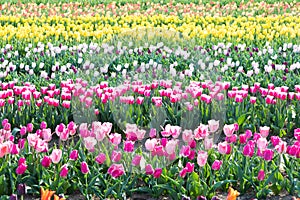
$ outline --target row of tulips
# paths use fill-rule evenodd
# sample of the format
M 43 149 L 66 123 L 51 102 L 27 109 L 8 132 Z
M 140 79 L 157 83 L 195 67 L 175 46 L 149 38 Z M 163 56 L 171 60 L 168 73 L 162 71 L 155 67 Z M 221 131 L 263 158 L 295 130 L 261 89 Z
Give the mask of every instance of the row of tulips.
M 26 82 L 22 85 L 12 81 L 0 83 L 0 101 L 1 119 L 7 118 L 15 126 L 25 125 L 30 122 L 36 125 L 45 120 L 51 129 L 61 123 L 67 123 L 71 120 L 78 122 L 87 122 L 95 120 L 108 121 L 114 124 L 114 131 L 124 131 L 124 123 L 135 123 L 143 127 L 152 128 L 157 128 L 166 123 L 176 124 L 186 128 L 194 129 L 199 122 L 206 123 L 211 118 L 221 119 L 223 123 L 237 123 L 241 126 L 241 130 L 250 129 L 254 132 L 260 126 L 270 126 L 273 134 L 283 136 L 292 134 L 293 129 L 300 126 L 299 108 L 300 92 L 300 85 L 295 85 L 294 89 L 286 86 L 276 87 L 271 83 L 263 88 L 259 82 L 252 85 L 231 86 L 230 82 L 214 82 L 210 80 L 198 81 L 153 80 L 149 82 L 140 80 L 136 81 L 125 81 L 114 86 L 111 82 L 103 81 L 95 85 L 89 85 L 88 81 L 79 78 L 74 81 L 70 79 L 66 81 L 61 81 L 59 86 L 49 84 L 38 88 L 30 82 Z
M 21 41 L 24 43 L 32 42 L 36 43 L 49 41 L 53 42 L 58 41 L 83 42 L 110 40 L 114 35 L 138 28 L 156 28 L 173 29 L 180 33 L 185 40 L 196 39 L 202 41 L 222 41 L 235 42 L 246 41 L 254 42 L 258 40 L 269 41 L 277 40 L 282 42 L 289 41 L 297 41 L 299 38 L 299 16 L 286 16 L 280 15 L 263 17 L 259 16 L 250 17 L 240 16 L 236 17 L 230 16 L 217 17 L 211 16 L 196 16 L 192 15 L 180 16 L 174 16 L 163 14 L 148 16 L 139 15 L 121 16 L 107 16 L 103 15 L 70 17 L 52 16 L 33 17 L 29 18 L 6 16 L 0 16 L 0 29 L 1 43 L 4 44 Z
M 223 130 L 226 137 L 224 141 L 216 143 L 213 138 L 220 133 L 219 121 L 209 120 L 207 125 L 201 124 L 194 130 L 187 129 L 169 124 L 162 129 L 144 130 L 134 124 L 126 124 L 126 136 L 122 138 L 121 134 L 112 132 L 112 124 L 108 122 L 103 123 L 94 121 L 90 124 L 83 123 L 78 126 L 73 122 L 58 125 L 54 132 L 49 129 L 46 122 L 42 122 L 36 131 L 33 131 L 33 124 L 29 123 L 21 130 L 12 129 L 8 120 L 3 120 L 0 132 L 0 159 L 3 164 L 0 169 L 1 194 L 17 193 L 24 196 L 24 191 L 31 193 L 38 193 L 40 186 L 56 191 L 59 194 L 68 194 L 78 190 L 88 198 L 96 195 L 102 198 L 111 197 L 122 199 L 136 192 L 142 192 L 157 196 L 167 195 L 175 199 L 201 196 L 212 199 L 217 190 L 226 191 L 229 186 L 236 188 L 243 194 L 251 189 L 255 190 L 257 198 L 263 198 L 272 193 L 277 194 L 284 190 L 293 195 L 300 195 L 299 175 L 300 141 L 300 130 L 295 128 L 294 135 L 295 141 L 288 144 L 277 136 L 272 136 L 268 139 L 270 127 L 261 127 L 258 133 L 252 133 L 249 129 L 238 136 L 236 134 L 240 127 L 236 124 L 224 125 Z M 53 138 L 59 137 L 58 142 L 52 143 Z M 79 140 L 75 140 L 77 135 L 79 135 Z
M 154 15 L 158 14 L 179 15 L 186 15 L 225 16 L 229 15 L 248 16 L 266 16 L 274 14 L 283 14 L 292 16 L 294 15 L 298 15 L 299 11 L 299 7 L 297 2 L 292 2 L 290 3 L 286 2 L 268 3 L 263 1 L 261 2 L 250 2 L 239 4 L 235 2 L 228 3 L 224 5 L 220 5 L 220 2 L 213 3 L 209 4 L 199 3 L 198 4 L 192 3 L 187 4 L 172 2 L 168 4 L 163 4 L 151 2 L 139 3 L 128 3 L 121 5 L 114 2 L 106 5 L 102 4 L 90 5 L 92 4 L 83 4 L 79 2 L 62 3 L 56 4 L 48 3 L 44 4 L 30 3 L 23 3 L 13 4 L 5 2 L 5 3 L 1 5 L 0 11 L 1 15 L 11 15 L 20 17 L 49 16 L 61 16 L 65 17 L 84 16 L 93 16 L 97 14 L 125 16 L 130 15 Z
M 281 45 L 267 43 L 261 46 L 257 47 L 240 43 L 235 45 L 231 43 L 223 44 L 225 43 L 208 44 L 201 46 L 187 43 L 182 47 L 175 42 L 167 44 L 157 42 L 156 45 L 147 45 L 145 41 L 140 45 L 139 41 L 135 40 L 127 40 L 132 42 L 127 42 L 112 45 L 104 44 L 100 45 L 96 43 L 69 45 L 59 45 L 38 43 L 37 45 L 15 46 L 8 44 L 1 48 L 0 59 L 0 66 L 3 70 L 0 73 L 0 78 L 7 80 L 12 80 L 16 79 L 21 75 L 23 80 L 32 82 L 32 77 L 35 76 L 41 77 L 47 80 L 74 78 L 79 71 L 91 71 L 90 76 L 95 76 L 103 80 L 108 78 L 107 74 L 114 79 L 117 76 L 129 76 L 134 71 L 143 72 L 148 71 L 154 76 L 163 75 L 158 72 L 159 69 L 164 69 L 163 74 L 168 73 L 173 76 L 177 76 L 182 79 L 190 77 L 193 79 L 203 79 L 203 72 L 217 71 L 217 73 L 223 81 L 230 81 L 232 85 L 251 84 L 255 82 L 261 82 L 265 88 L 268 83 L 273 83 L 277 86 L 286 85 L 293 88 L 298 82 L 298 71 L 300 67 L 299 61 L 300 49 L 299 45 L 291 43 L 285 43 Z M 41 78 L 34 78 L 35 82 L 41 84 Z M 144 39 L 149 38 L 145 34 Z M 281 77 L 277 80 L 275 77 Z

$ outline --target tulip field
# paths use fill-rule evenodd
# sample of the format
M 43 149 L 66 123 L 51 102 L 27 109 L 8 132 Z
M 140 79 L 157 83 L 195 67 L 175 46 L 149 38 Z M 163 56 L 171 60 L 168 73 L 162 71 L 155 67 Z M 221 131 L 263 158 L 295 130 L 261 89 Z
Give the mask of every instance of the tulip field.
M 150 2 L 130 0 L 104 1 L 52 1 L 38 0 L 0 1 L 0 200 L 35 199 L 49 200 L 78 199 L 197 199 L 201 200 L 270 199 L 291 199 L 296 200 L 300 198 L 300 2 L 289 0 L 284 2 L 279 0 L 251 1 L 246 0 L 222 1 L 171 1 L 167 0 Z

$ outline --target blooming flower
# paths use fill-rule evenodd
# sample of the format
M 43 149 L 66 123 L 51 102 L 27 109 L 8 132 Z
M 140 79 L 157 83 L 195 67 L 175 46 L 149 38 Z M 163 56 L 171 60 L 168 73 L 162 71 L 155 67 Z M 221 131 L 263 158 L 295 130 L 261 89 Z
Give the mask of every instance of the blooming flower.
M 81 171 L 83 174 L 87 174 L 89 172 L 89 168 L 87 163 L 84 161 L 85 162 L 81 162 Z
M 202 167 L 206 164 L 208 156 L 208 153 L 204 151 L 200 151 L 202 150 L 198 151 L 197 162 L 200 167 Z
M 219 170 L 222 164 L 222 161 L 220 160 L 215 160 L 212 165 L 212 169 L 215 170 Z

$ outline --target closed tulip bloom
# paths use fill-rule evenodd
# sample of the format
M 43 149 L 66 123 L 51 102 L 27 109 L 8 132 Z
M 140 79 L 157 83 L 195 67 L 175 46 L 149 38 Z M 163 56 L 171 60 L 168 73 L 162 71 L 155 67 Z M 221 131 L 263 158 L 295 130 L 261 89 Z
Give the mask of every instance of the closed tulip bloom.
M 113 151 L 112 154 L 111 158 L 112 162 L 118 162 L 122 159 L 121 158 L 122 155 L 120 151 Z
M 210 120 L 208 121 L 209 131 L 213 133 L 217 131 L 219 127 L 219 121 L 214 120 Z
M 145 167 L 146 174 L 148 175 L 152 175 L 154 172 L 154 170 L 151 164 L 147 164 Z
M 51 160 L 49 156 L 44 156 L 42 160 L 41 161 L 41 165 L 46 168 L 48 168 L 51 164 Z
M 153 174 L 154 179 L 155 178 L 159 178 L 160 177 L 162 173 L 162 169 L 160 168 L 156 168 Z
M 261 169 L 258 173 L 258 176 L 257 177 L 259 181 L 260 181 L 264 180 L 265 176 L 265 174 L 264 170 Z
M 75 162 L 78 158 L 78 150 L 72 150 L 70 154 L 70 160 L 74 160 Z
M 198 151 L 197 162 L 200 167 L 206 166 L 205 165 L 207 161 L 208 155 L 208 153 L 204 151 Z
M 260 127 L 260 133 L 262 137 L 266 138 L 268 136 L 270 129 L 270 127 L 264 126 L 265 127 Z
M 230 125 L 225 124 L 223 129 L 224 133 L 227 137 L 231 137 L 233 134 L 235 130 L 235 125 L 234 124 L 230 124 Z
M 64 178 L 67 177 L 68 173 L 68 168 L 66 164 L 62 166 L 60 173 L 60 177 Z
M 262 138 L 264 137 L 260 138 L 257 140 L 257 147 L 261 150 L 265 150 L 267 148 L 268 142 L 266 139 L 267 138 Z
M 183 168 L 179 173 L 179 176 L 183 178 L 185 177 L 188 172 L 187 168 Z
M 133 152 L 134 148 L 134 142 L 132 141 L 125 141 L 124 144 L 124 151 L 127 152 Z
M 50 156 L 51 159 L 54 164 L 60 163 L 59 162 L 62 156 L 62 151 L 59 149 L 53 149 L 52 154 Z
M 132 165 L 135 166 L 139 166 L 140 164 L 140 163 L 142 156 L 140 155 L 135 155 L 135 156 L 132 160 Z
M 271 161 L 273 158 L 274 153 L 273 150 L 269 149 L 266 149 L 263 153 L 263 158 L 267 161 Z
M 218 160 L 215 160 L 212 165 L 212 169 L 215 170 L 219 170 L 222 164 L 222 161 Z
M 205 150 L 209 150 L 210 149 L 213 147 L 213 138 L 209 138 L 207 136 L 204 140 L 204 144 Z
M 83 174 L 87 174 L 89 172 L 89 168 L 87 163 L 85 161 L 81 163 L 81 171 Z
M 99 164 L 103 164 L 104 163 L 106 159 L 106 155 L 103 153 L 99 153 L 97 157 L 96 156 L 95 161 Z
M 194 170 L 194 163 L 187 162 L 186 167 L 184 168 L 186 168 L 188 173 L 192 173 Z

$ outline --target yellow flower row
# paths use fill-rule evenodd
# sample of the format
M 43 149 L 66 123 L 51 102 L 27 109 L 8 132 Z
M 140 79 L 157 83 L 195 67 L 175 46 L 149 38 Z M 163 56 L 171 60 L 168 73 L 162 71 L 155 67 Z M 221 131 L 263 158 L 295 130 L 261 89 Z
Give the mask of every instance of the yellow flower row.
M 66 18 L 58 16 L 48 17 L 20 18 L 22 17 L 0 16 L 0 37 L 5 40 L 10 41 L 14 38 L 24 40 L 44 41 L 52 38 L 56 40 L 60 39 L 69 40 L 83 41 L 87 39 L 96 40 L 107 38 L 111 38 L 115 34 L 123 33 L 138 28 L 155 28 L 172 29 L 182 34 L 184 39 L 199 38 L 203 39 L 208 38 L 225 39 L 230 41 L 233 39 L 240 41 L 241 40 L 267 39 L 269 41 L 280 37 L 284 37 L 292 39 L 300 36 L 300 18 L 291 16 L 286 17 L 282 16 L 258 17 L 216 17 L 186 16 L 182 18 L 175 16 L 162 15 L 152 16 L 138 16 L 112 17 L 95 15 L 94 17 L 80 17 Z

